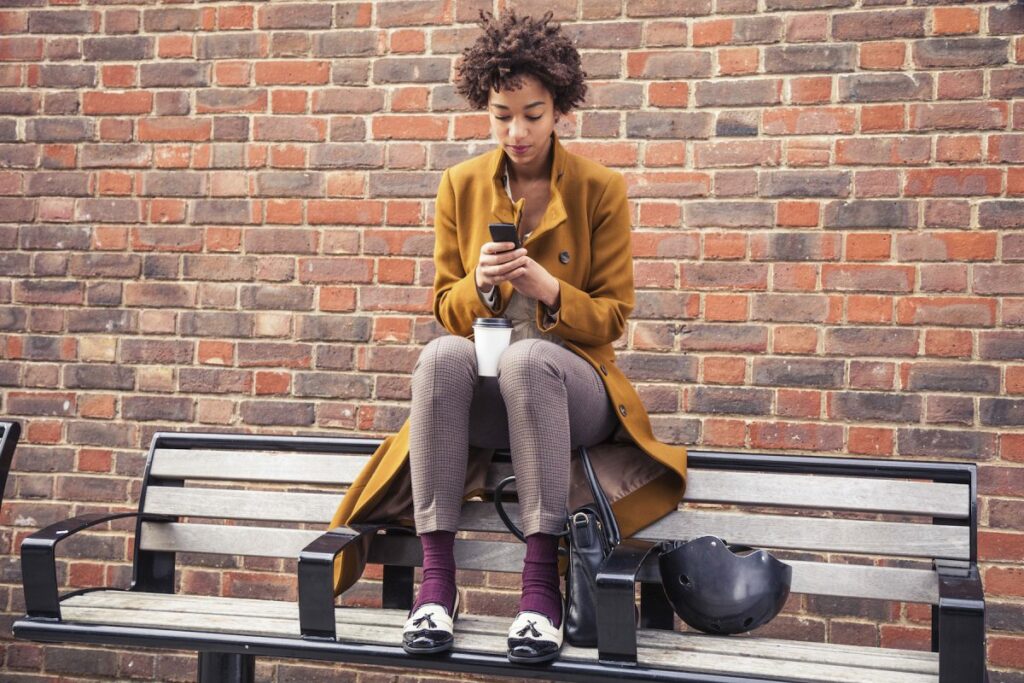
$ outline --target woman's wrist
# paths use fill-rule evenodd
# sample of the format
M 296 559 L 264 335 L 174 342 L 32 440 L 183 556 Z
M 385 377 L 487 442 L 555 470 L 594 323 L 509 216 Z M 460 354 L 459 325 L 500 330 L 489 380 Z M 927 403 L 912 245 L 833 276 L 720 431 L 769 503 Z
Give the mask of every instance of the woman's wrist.
M 542 302 L 551 313 L 557 312 L 560 307 L 560 284 L 558 279 L 552 276 L 550 280 L 549 292 L 541 300 Z

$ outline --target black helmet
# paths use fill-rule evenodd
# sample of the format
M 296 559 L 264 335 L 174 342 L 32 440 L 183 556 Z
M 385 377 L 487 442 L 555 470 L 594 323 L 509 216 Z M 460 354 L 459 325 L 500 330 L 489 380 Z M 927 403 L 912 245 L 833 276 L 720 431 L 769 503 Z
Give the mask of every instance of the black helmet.
M 751 549 L 744 546 L 729 546 L 721 539 L 714 536 L 705 536 L 687 542 L 677 541 L 664 543 L 659 561 L 663 589 L 674 610 L 686 624 L 701 631 L 716 634 L 734 634 L 752 630 L 768 622 L 780 612 L 790 592 L 792 568 L 762 549 L 741 556 L 736 553 Z

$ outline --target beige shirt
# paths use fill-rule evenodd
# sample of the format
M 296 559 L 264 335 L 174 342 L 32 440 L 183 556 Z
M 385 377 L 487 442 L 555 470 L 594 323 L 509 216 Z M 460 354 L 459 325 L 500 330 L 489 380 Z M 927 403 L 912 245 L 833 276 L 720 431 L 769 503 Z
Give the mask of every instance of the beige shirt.
M 536 326 L 536 314 L 537 300 L 528 297 L 514 290 L 502 317 L 511 321 L 513 328 L 511 338 L 511 343 L 524 339 L 537 338 L 546 340 L 564 347 L 564 341 L 557 335 L 541 332 Z M 493 311 L 497 311 L 497 288 L 493 286 L 490 292 L 481 294 L 484 301 Z M 503 178 L 506 194 L 512 199 L 508 176 L 506 173 Z M 524 242 L 530 233 L 526 233 L 523 237 Z

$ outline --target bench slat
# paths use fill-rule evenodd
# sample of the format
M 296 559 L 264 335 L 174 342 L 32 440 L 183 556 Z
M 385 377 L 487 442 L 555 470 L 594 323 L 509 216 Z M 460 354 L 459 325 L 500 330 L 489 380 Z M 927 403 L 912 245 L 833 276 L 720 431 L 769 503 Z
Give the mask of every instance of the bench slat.
M 243 520 L 318 523 L 326 524 L 332 518 L 341 498 L 340 494 L 332 494 L 187 488 L 160 486 L 150 486 L 147 491 L 144 509 L 145 513 L 168 515 Z
M 969 559 L 969 527 L 938 525 L 750 514 L 725 513 L 702 510 L 690 510 L 670 514 L 637 533 L 637 537 L 647 539 L 690 539 L 709 534 L 719 536 L 731 543 L 769 548 L 810 550 L 905 557 Z
M 966 485 L 850 477 L 691 469 L 688 473 L 684 501 L 765 506 L 778 506 L 819 509 L 922 515 L 960 519 L 969 518 L 970 490 Z
M 732 638 L 643 630 L 638 634 L 639 656 L 641 664 L 734 674 L 782 674 L 797 680 L 857 683 L 866 679 L 891 683 L 934 683 L 937 679 L 937 656 L 929 653 L 743 637 Z M 63 602 L 64 618 L 70 621 L 138 626 L 170 626 L 190 630 L 247 633 L 299 637 L 294 603 L 283 603 L 293 610 L 286 613 L 281 605 L 271 607 L 267 601 L 229 599 L 210 597 L 200 598 L 209 608 L 200 610 L 196 601 L 182 601 L 180 596 L 161 596 L 154 603 L 139 595 L 131 596 L 137 603 L 130 605 L 106 592 L 77 596 Z M 336 621 L 340 640 L 392 644 L 396 641 L 407 614 L 401 610 L 338 608 Z M 458 650 L 503 654 L 509 617 L 464 615 L 456 623 Z M 562 659 L 596 661 L 596 650 L 565 647 Z
M 936 604 L 938 599 L 938 582 L 936 574 L 929 570 L 791 561 L 793 568 L 792 591 L 796 593 L 904 601 Z M 173 523 L 144 523 L 142 548 L 149 550 L 295 558 L 302 549 L 319 535 L 320 531 Z M 460 569 L 516 573 L 521 571 L 525 548 L 524 544 L 458 539 L 455 548 L 456 560 Z M 397 536 L 379 540 L 371 549 L 369 561 L 374 563 L 403 564 L 402 558 L 419 552 L 418 538 Z
M 647 540 L 690 539 L 709 534 L 721 537 L 732 543 L 769 548 L 911 557 L 965 559 L 969 558 L 969 528 L 915 523 L 904 523 L 741 513 L 703 510 L 682 510 L 670 514 L 636 533 L 635 537 Z M 460 528 L 484 531 L 504 531 L 505 527 L 493 510 L 493 503 L 469 502 L 463 506 Z M 510 504 L 505 506 L 513 520 L 518 520 L 517 506 Z
M 247 452 L 241 451 L 157 448 L 154 453 L 150 476 L 163 479 L 194 479 L 238 481 L 325 484 L 347 487 L 370 458 L 365 455 Z
M 934 516 L 965 520 L 969 514 L 969 488 L 955 484 L 847 477 L 690 469 L 685 501 L 696 502 L 841 510 Z M 154 454 L 152 473 L 155 478 L 319 484 L 346 487 L 351 483 L 368 460 L 368 456 L 295 453 L 279 453 L 157 448 Z M 490 487 L 513 472 L 509 463 L 495 463 L 487 477 Z

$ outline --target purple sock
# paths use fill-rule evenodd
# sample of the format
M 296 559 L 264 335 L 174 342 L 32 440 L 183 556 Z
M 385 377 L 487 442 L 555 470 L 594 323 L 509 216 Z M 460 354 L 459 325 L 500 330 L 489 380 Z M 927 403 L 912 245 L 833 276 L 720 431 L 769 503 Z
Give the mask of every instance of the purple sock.
M 454 556 L 454 532 L 442 531 L 424 533 L 420 537 L 423 550 L 423 560 L 422 581 L 413 608 L 413 612 L 424 604 L 431 603 L 442 604 L 452 616 L 456 594 L 456 566 Z
M 519 610 L 538 612 L 548 617 L 556 628 L 560 625 L 562 614 L 562 601 L 557 564 L 557 554 L 558 540 L 555 535 L 538 533 L 526 537 L 526 554 L 522 576 L 522 591 Z

